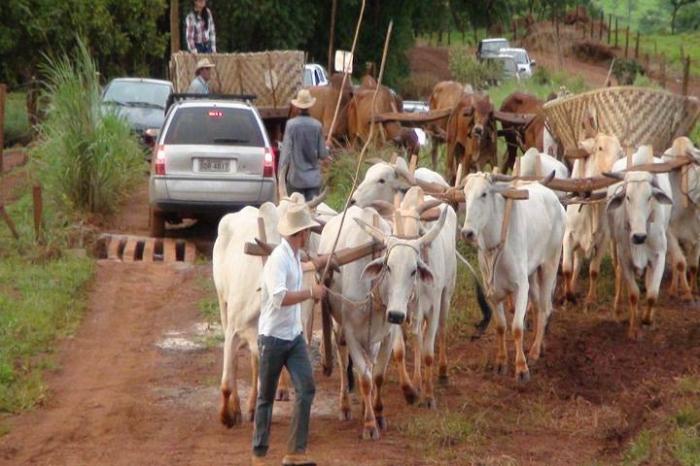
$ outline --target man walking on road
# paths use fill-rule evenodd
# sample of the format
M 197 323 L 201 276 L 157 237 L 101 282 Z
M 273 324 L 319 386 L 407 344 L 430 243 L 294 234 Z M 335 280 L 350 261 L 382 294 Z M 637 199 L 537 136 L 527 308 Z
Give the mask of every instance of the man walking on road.
M 292 105 L 300 109 L 300 115 L 291 119 L 287 122 L 284 134 L 279 165 L 280 174 L 285 177 L 288 193 L 298 192 L 304 196 L 307 202 L 319 193 L 322 181 L 319 161 L 328 157 L 328 151 L 325 144 L 321 123 L 309 115 L 309 109 L 315 104 L 316 100 L 307 89 L 301 89 L 298 93 L 297 98 L 291 101 Z
M 187 93 L 192 94 L 210 94 L 208 83 L 211 77 L 211 68 L 216 67 L 207 57 L 197 62 L 195 73 L 195 77 L 188 88 Z
M 325 288 L 319 284 L 307 289 L 302 289 L 302 268 L 299 252 L 307 243 L 311 228 L 318 225 L 312 218 L 308 208 L 305 204 L 293 204 L 278 224 L 279 233 L 284 237 L 281 243 L 274 249 L 264 266 L 261 288 L 261 312 L 258 325 L 259 371 L 259 389 L 255 413 L 253 443 L 253 465 L 266 464 L 263 459 L 268 450 L 273 406 L 279 377 L 283 367 L 287 368 L 295 388 L 295 403 L 288 442 L 287 453 L 283 460 L 283 465 L 296 465 L 315 466 L 315 462 L 306 455 L 311 405 L 315 394 L 315 388 L 311 363 L 308 354 L 305 337 L 302 333 L 301 308 L 300 303 L 309 299 L 321 300 L 325 295 Z M 315 266 L 319 267 L 323 265 L 321 260 Z

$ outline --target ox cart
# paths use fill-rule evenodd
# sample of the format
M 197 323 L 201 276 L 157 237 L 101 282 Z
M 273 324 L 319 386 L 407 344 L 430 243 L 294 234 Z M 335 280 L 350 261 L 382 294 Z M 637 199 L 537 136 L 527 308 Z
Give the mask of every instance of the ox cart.
M 209 85 L 213 96 L 220 95 L 247 96 L 256 107 L 273 142 L 280 142 L 285 123 L 288 118 L 290 101 L 302 86 L 304 69 L 304 51 L 288 50 L 290 51 L 271 51 L 251 53 L 215 53 L 206 55 L 215 65 Z M 185 92 L 194 76 L 197 60 L 202 59 L 202 54 L 197 55 L 181 51 L 173 54 L 170 63 L 170 76 L 176 93 L 181 94 Z

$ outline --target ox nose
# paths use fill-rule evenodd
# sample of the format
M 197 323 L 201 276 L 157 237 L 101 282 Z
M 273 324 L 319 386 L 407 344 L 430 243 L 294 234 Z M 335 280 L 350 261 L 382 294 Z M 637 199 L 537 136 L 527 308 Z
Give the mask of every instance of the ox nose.
M 637 245 L 642 244 L 646 241 L 647 235 L 645 234 L 636 233 L 632 235 L 632 242 Z
M 462 229 L 461 233 L 464 240 L 469 241 L 473 241 L 475 238 L 475 234 L 474 230 L 470 229 Z
M 480 126 L 475 126 L 473 130 L 475 136 L 480 137 L 483 133 L 483 128 Z
M 394 324 L 402 324 L 405 318 L 405 314 L 398 311 L 388 311 L 387 318 L 388 322 Z

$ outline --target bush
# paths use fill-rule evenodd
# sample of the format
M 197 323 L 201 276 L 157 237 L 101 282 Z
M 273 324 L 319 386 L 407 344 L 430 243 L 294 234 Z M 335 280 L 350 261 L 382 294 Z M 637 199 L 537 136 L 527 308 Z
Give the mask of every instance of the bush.
M 46 120 L 39 126 L 39 144 L 34 154 L 39 164 L 39 172 L 48 196 L 67 205 L 68 210 L 86 214 L 108 214 L 113 212 L 123 195 L 143 169 L 144 157 L 137 140 L 132 134 L 126 122 L 113 113 L 101 112 L 99 79 L 96 66 L 84 44 L 79 40 L 75 62 L 71 61 L 67 55 L 57 59 L 47 58 L 42 70 L 46 76 L 45 89 L 49 103 Z
M 596 63 L 608 61 L 615 57 L 612 50 L 608 45 L 589 40 L 585 40 L 574 43 L 571 47 L 572 54 L 580 60 Z
M 614 64 L 612 72 L 620 85 L 631 85 L 635 80 L 638 75 L 644 75 L 645 71 L 642 65 L 632 59 L 627 60 L 625 59 L 617 59 Z
M 400 83 L 400 94 L 406 99 L 410 99 L 427 100 L 431 94 L 434 87 L 439 80 L 435 75 L 428 73 L 417 73 L 403 79 Z
M 488 87 L 490 83 L 496 82 L 502 78 L 503 74 L 503 70 L 501 64 L 495 60 L 480 62 L 464 47 L 458 47 L 450 50 L 449 57 L 449 67 L 454 79 L 460 82 L 471 84 L 474 89 L 482 89 Z

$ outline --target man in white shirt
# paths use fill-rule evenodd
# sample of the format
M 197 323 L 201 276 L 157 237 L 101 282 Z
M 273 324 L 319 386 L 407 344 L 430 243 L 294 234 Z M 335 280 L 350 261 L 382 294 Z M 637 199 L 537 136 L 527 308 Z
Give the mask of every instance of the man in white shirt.
M 306 454 L 310 411 L 315 392 L 312 366 L 309 358 L 305 339 L 302 333 L 301 308 L 300 303 L 308 299 L 321 300 L 325 295 L 325 288 L 318 284 L 302 290 L 302 266 L 298 252 L 307 244 L 311 228 L 318 225 L 312 218 L 308 208 L 305 204 L 297 204 L 290 207 L 277 226 L 283 240 L 270 255 L 264 267 L 261 288 L 261 311 L 258 327 L 258 345 L 260 354 L 259 371 L 259 388 L 255 414 L 255 428 L 253 436 L 253 465 L 262 464 L 268 449 L 273 405 L 279 377 L 283 366 L 289 371 L 295 390 L 295 404 L 288 443 L 288 453 L 283 460 L 283 465 L 316 465 Z M 320 267 L 322 260 L 315 264 Z

